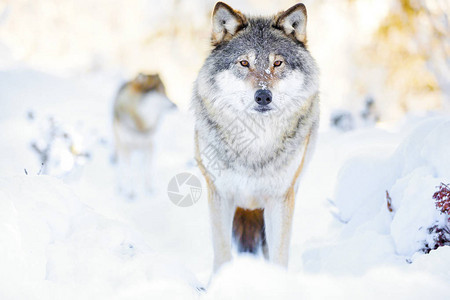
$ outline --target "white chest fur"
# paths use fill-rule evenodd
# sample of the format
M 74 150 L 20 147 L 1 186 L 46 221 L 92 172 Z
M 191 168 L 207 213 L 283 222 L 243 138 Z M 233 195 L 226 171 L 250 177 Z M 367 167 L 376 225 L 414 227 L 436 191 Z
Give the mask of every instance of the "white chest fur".
M 231 153 L 225 154 L 219 147 L 223 147 L 223 141 L 218 141 L 216 136 L 206 131 L 200 132 L 198 140 L 199 154 L 202 163 L 205 167 L 217 193 L 221 194 L 224 198 L 232 200 L 237 206 L 250 209 L 263 208 L 267 200 L 277 198 L 281 199 L 293 183 L 297 171 L 301 163 L 306 150 L 307 141 L 302 138 L 298 144 L 290 145 L 289 154 L 285 152 L 277 156 L 276 151 L 278 147 L 277 143 L 279 136 L 275 140 L 276 132 L 271 132 L 267 135 L 263 135 L 255 139 L 248 135 L 243 137 L 252 139 L 248 145 L 242 144 L 246 147 L 238 150 L 242 152 L 230 154 L 233 161 L 227 161 L 225 156 Z M 261 162 L 260 164 L 256 163 L 251 167 L 246 163 Z M 240 155 L 236 159 L 232 155 Z M 272 157 L 267 158 L 270 154 Z

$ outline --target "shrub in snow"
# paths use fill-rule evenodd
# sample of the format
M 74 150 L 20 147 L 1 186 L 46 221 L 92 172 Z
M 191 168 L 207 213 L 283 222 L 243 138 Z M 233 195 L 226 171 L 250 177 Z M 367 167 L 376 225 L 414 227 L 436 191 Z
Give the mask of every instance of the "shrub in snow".
M 337 110 L 332 113 L 330 118 L 331 126 L 338 129 L 342 131 L 346 131 L 353 130 L 355 126 L 354 125 L 354 121 L 351 112 L 344 110 Z
M 438 191 L 434 193 L 433 198 L 434 199 L 436 204 L 436 208 L 445 214 L 450 215 L 450 189 L 449 185 L 442 183 L 441 183 Z
M 379 121 L 380 117 L 378 111 L 376 107 L 375 100 L 372 96 L 367 96 L 364 102 L 364 106 L 360 114 L 362 121 L 367 125 L 373 125 L 377 122 Z
M 449 224 L 450 220 L 450 217 L 448 217 L 446 223 L 442 224 L 436 224 L 427 229 L 431 238 L 428 238 L 422 251 L 425 253 L 429 253 L 431 251 L 443 246 L 450 245 L 450 228 Z M 435 201 L 436 208 L 443 214 L 450 216 L 450 188 L 448 184 L 441 183 L 437 191 L 433 194 L 433 198 Z
M 429 253 L 431 250 L 435 250 L 440 247 L 445 246 L 450 246 L 450 229 L 448 225 L 442 227 L 438 225 L 435 225 L 427 229 L 430 235 L 430 236 L 425 243 L 424 248 L 421 250 L 425 253 Z
M 357 128 L 364 127 L 369 127 L 374 126 L 376 122 L 380 119 L 379 113 L 376 107 L 376 104 L 374 98 L 370 96 L 368 96 L 360 103 L 355 104 L 362 107 L 358 112 L 355 110 L 334 110 L 331 114 L 330 119 L 330 123 L 331 127 L 335 128 L 341 131 L 348 131 L 353 130 Z
M 90 156 L 90 153 L 84 149 L 81 134 L 72 128 L 68 128 L 56 120 L 52 117 L 48 118 L 40 121 L 38 125 L 40 128 L 40 135 L 31 142 L 31 147 L 37 155 L 42 166 L 42 174 L 60 176 L 67 174 L 79 165 L 83 165 Z M 35 119 L 34 115 L 29 113 L 28 118 L 31 122 Z

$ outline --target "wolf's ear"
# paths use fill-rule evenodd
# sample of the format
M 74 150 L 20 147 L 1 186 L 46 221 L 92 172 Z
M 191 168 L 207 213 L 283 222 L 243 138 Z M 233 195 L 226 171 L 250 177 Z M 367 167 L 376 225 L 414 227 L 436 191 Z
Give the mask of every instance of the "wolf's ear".
M 307 12 L 305 5 L 302 3 L 298 3 L 287 10 L 279 13 L 274 17 L 274 26 L 279 29 L 283 31 L 286 35 L 292 38 L 296 41 L 306 44 L 307 39 L 306 36 Z
M 214 8 L 212 16 L 212 23 L 213 27 L 212 38 L 212 43 L 214 46 L 219 44 L 224 41 L 228 41 L 239 31 L 247 26 L 247 20 L 245 16 L 240 12 L 233 9 L 225 3 L 221 2 L 217 2 Z

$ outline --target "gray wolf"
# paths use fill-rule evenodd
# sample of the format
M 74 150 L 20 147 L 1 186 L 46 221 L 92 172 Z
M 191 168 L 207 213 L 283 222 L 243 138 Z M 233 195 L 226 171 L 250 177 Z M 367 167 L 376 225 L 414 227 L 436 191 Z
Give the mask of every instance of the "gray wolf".
M 307 13 L 305 6 L 301 3 L 270 17 L 249 17 L 219 1 L 215 6 L 212 17 L 212 49 L 200 71 L 194 85 L 192 104 L 195 116 L 195 138 L 197 163 L 207 182 L 214 255 L 214 271 L 231 259 L 233 237 L 239 252 L 262 253 L 269 261 L 287 267 L 296 191 L 305 164 L 310 160 L 319 122 L 319 70 L 307 47 L 306 27 Z
M 114 133 L 116 158 L 120 166 L 119 183 L 119 189 L 130 197 L 134 197 L 139 184 L 143 176 L 144 180 L 140 186 L 151 187 L 151 181 L 149 168 L 153 145 L 153 136 L 163 115 L 170 110 L 177 106 L 169 100 L 166 94 L 164 85 L 158 74 L 146 74 L 140 73 L 134 79 L 123 84 L 120 88 L 115 99 L 113 109 L 113 127 Z M 132 167 L 132 159 L 134 153 L 139 153 L 141 161 L 137 164 L 143 169 L 144 174 L 135 176 L 136 171 Z

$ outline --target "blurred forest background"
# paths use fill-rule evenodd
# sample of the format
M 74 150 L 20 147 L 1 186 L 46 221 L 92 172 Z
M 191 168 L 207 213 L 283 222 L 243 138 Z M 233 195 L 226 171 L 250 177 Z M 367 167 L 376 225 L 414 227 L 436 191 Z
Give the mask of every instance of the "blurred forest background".
M 406 113 L 436 110 L 450 110 L 450 27 L 449 23 L 450 1 L 446 0 L 307 0 L 309 46 L 321 69 L 321 81 L 323 121 L 334 123 L 343 129 L 350 129 L 362 124 L 396 120 Z M 156 72 L 160 73 L 171 99 L 184 109 L 189 107 L 192 83 L 209 50 L 210 16 L 215 0 L 172 0 L 166 1 L 144 0 L 5 0 L 0 0 L 0 69 L 12 64 L 23 63 L 37 70 L 64 76 L 78 76 L 94 72 L 118 74 L 124 78 L 133 77 L 137 71 Z M 295 1 L 246 0 L 242 1 L 229 0 L 229 5 L 251 15 L 265 15 L 289 8 Z

